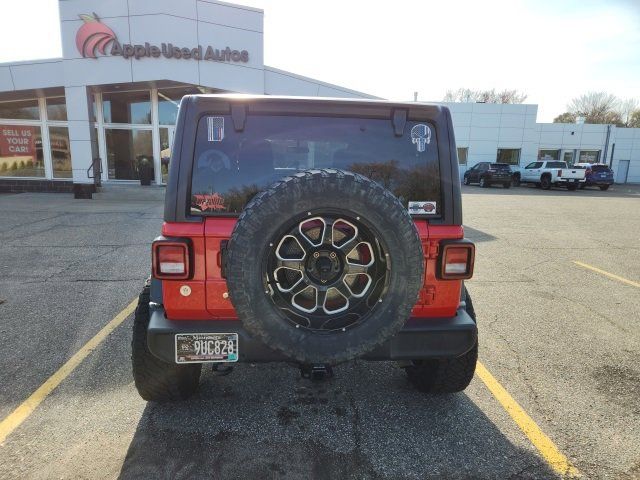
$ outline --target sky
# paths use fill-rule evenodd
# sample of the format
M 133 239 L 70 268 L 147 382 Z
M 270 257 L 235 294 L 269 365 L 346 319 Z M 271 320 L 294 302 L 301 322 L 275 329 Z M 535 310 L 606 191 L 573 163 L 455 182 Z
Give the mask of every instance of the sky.
M 640 0 L 398 0 L 386 2 L 361 1 L 239 0 L 235 3 L 265 9 L 264 60 L 267 65 L 385 98 L 411 101 L 416 90 L 420 101 L 440 101 L 448 89 L 466 88 L 477 89 L 516 89 L 528 95 L 525 103 L 539 104 L 538 121 L 549 122 L 564 110 L 570 99 L 588 91 L 603 90 L 622 98 L 640 98 Z M 26 60 L 61 56 L 58 9 L 57 0 L 23 0 L 16 2 L 4 0 L 0 38 L 0 62 Z

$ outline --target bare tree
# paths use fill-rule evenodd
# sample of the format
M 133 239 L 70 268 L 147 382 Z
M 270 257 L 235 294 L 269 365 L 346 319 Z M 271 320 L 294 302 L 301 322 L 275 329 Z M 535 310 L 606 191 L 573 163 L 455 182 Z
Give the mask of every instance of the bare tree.
M 630 116 L 629 122 L 627 126 L 633 128 L 640 128 L 640 109 L 638 109 L 633 112 Z
M 454 102 L 473 103 L 477 102 L 507 104 L 518 104 L 522 103 L 526 100 L 527 95 L 519 91 L 506 89 L 498 92 L 494 89 L 486 90 L 474 90 L 466 88 L 460 88 L 456 90 L 448 90 L 444 96 L 443 101 L 448 102 Z
M 598 124 L 621 124 L 621 117 L 618 111 L 619 101 L 615 95 L 604 92 L 589 92 L 571 100 L 568 106 L 568 112 L 575 114 L 577 116 L 585 117 L 585 123 Z
M 627 98 L 619 101 L 618 110 L 622 122 L 625 127 L 630 127 L 631 125 L 632 117 L 635 112 L 640 110 L 640 102 L 636 99 L 631 98 Z

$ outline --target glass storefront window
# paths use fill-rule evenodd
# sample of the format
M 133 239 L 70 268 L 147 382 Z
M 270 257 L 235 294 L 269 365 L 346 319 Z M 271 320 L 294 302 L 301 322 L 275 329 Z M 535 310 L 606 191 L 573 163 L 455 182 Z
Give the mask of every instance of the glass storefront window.
M 72 170 L 70 146 L 68 131 L 68 127 L 49 127 L 49 135 L 51 148 L 52 166 L 54 178 L 72 178 Z
M 581 150 L 579 154 L 579 163 L 598 163 L 600 156 L 600 150 Z
M 11 125 L 0 125 L 0 176 L 23 177 L 44 177 L 45 175 L 42 146 L 42 141 L 40 127 L 33 126 Z
M 67 121 L 67 116 L 66 101 L 65 97 L 57 97 L 53 98 L 46 98 L 47 116 L 48 120 L 57 121 Z
M 103 93 L 103 114 L 105 123 L 142 124 L 151 124 L 151 100 L 149 91 L 135 91 L 133 92 L 111 92 Z
M 542 149 L 538 151 L 538 160 L 544 161 L 553 160 L 559 160 L 560 158 L 560 150 L 552 149 Z
M 501 163 L 506 163 L 512 165 L 518 165 L 520 158 L 520 149 L 498 149 L 496 162 Z
M 158 109 L 159 123 L 162 125 L 175 125 L 177 118 L 178 108 L 181 100 L 184 95 L 201 93 L 196 87 L 188 87 L 186 88 L 180 88 L 162 89 L 158 90 Z
M 5 102 L 0 102 L 0 118 L 8 119 L 29 120 L 38 120 L 40 117 L 39 112 L 39 108 L 37 99 L 30 100 L 24 100 Z
M 120 180 L 135 180 L 139 179 L 139 174 L 141 170 L 149 169 L 153 170 L 152 131 L 139 129 L 112 129 L 106 128 L 105 133 L 107 148 L 108 178 Z
M 173 134 L 173 128 L 162 127 L 159 129 L 160 137 L 160 152 L 161 164 L 162 182 L 166 184 L 167 182 L 170 161 L 171 155 L 171 146 Z
M 467 163 L 468 149 L 467 147 L 463 148 L 457 148 L 458 160 L 459 165 L 466 165 Z

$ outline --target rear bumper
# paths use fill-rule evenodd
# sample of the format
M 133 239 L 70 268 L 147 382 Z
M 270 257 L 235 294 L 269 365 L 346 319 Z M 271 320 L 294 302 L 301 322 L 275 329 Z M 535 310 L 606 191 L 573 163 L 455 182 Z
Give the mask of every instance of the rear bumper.
M 450 318 L 410 318 L 399 333 L 379 347 L 361 358 L 368 360 L 409 360 L 431 358 L 455 358 L 469 351 L 477 342 L 477 328 L 475 323 L 463 308 L 459 308 L 456 315 Z M 280 353 L 272 350 L 247 332 L 238 320 L 229 320 L 191 321 L 187 320 L 173 321 L 166 318 L 164 310 L 157 306 L 152 308 L 147 337 L 148 347 L 153 355 L 168 363 L 175 363 L 175 333 L 237 333 L 239 340 L 239 362 L 264 362 L 289 361 L 287 357 Z
M 589 186 L 598 185 L 596 186 L 605 185 L 611 185 L 615 182 L 614 181 L 613 179 L 587 179 L 585 183 Z
M 487 181 L 499 183 L 502 182 L 510 182 L 512 178 L 512 173 L 507 173 L 509 174 L 494 175 L 496 174 L 486 177 Z
M 581 179 L 557 177 L 556 183 L 564 183 L 562 184 L 572 183 L 577 184 L 586 182 L 585 181 L 585 179 Z

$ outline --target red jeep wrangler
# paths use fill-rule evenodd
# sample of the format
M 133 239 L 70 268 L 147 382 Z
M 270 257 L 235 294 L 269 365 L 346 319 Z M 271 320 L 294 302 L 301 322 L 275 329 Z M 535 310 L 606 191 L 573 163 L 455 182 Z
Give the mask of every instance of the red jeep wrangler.
M 422 391 L 435 393 L 463 391 L 473 377 L 477 356 L 477 330 L 472 305 L 462 281 L 472 276 L 475 246 L 463 238 L 458 162 L 450 112 L 446 107 L 382 101 L 259 96 L 197 95 L 184 97 L 179 112 L 166 193 L 163 232 L 152 244 L 152 275 L 140 296 L 133 329 L 132 356 L 134 381 L 142 398 L 155 401 L 185 399 L 197 391 L 202 363 L 214 363 L 214 369 L 228 369 L 232 362 L 294 361 L 308 377 L 330 372 L 330 366 L 353 359 L 397 361 L 406 371 L 409 381 Z

